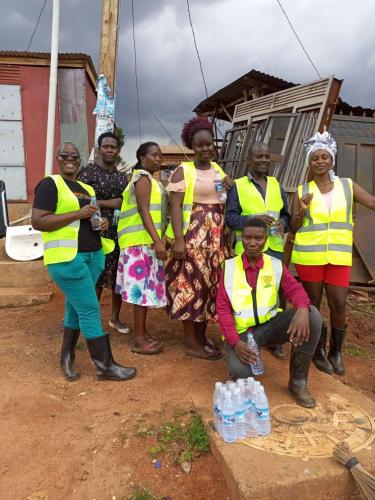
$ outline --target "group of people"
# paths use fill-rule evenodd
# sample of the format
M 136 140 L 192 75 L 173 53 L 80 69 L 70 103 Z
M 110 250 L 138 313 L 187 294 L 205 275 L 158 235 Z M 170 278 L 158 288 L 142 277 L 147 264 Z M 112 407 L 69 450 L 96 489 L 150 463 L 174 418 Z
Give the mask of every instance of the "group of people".
M 270 164 L 270 151 L 267 144 L 256 142 L 251 146 L 247 176 L 232 181 L 212 159 L 215 155 L 213 129 L 210 120 L 196 116 L 184 125 L 181 136 L 183 144 L 194 151 L 194 160 L 182 163 L 175 169 L 166 188 L 153 176 L 161 167 L 161 148 L 154 142 L 143 143 L 137 151 L 137 161 L 130 180 L 116 168 L 118 145 L 116 136 L 109 132 L 99 136 L 98 144 L 103 164 L 80 169 L 80 153 L 73 143 L 62 143 L 56 153 L 61 173 L 44 178 L 36 187 L 32 218 L 33 227 L 43 232 L 45 263 L 52 278 L 65 295 L 66 301 L 61 366 L 68 381 L 80 378 L 74 366 L 75 348 L 81 331 L 87 342 L 88 349 L 100 379 L 126 380 L 135 376 L 137 369 L 122 366 L 114 361 L 108 335 L 103 331 L 99 303 L 103 287 L 112 289 L 112 309 L 109 327 L 128 334 L 128 328 L 120 319 L 121 302 L 128 302 L 134 306 L 134 336 L 132 351 L 139 354 L 153 355 L 162 352 L 163 344 L 152 336 L 146 326 L 148 307 L 165 308 L 168 316 L 183 323 L 185 355 L 214 361 L 222 357 L 221 349 L 206 336 L 208 320 L 218 321 L 223 336 L 225 357 L 230 375 L 233 379 L 250 376 L 255 354 L 246 341 L 246 333 L 251 331 L 258 346 L 268 346 L 276 357 L 286 357 L 281 347 L 286 341 L 291 343 L 289 390 L 301 406 L 312 407 L 316 404 L 306 385 L 312 359 L 317 368 L 327 373 L 343 374 L 342 347 L 346 329 L 345 304 L 349 284 L 352 249 L 354 200 L 375 211 L 375 198 L 349 179 L 338 178 L 333 171 L 337 145 L 328 132 L 315 134 L 305 145 L 311 181 L 297 188 L 289 214 L 285 193 L 275 178 L 267 175 Z M 284 235 L 288 232 L 295 236 L 292 257 L 300 282 L 291 275 L 284 263 Z M 324 289 L 330 310 L 331 331 L 328 355 L 326 349 L 328 328 L 322 321 L 319 310 Z M 97 210 L 89 201 L 96 194 L 101 213 L 99 232 L 93 229 L 90 220 Z M 236 242 L 232 259 L 228 246 L 227 227 L 236 232 Z M 228 191 L 226 203 L 217 186 Z M 113 217 L 115 209 L 120 210 L 118 224 Z M 287 300 L 293 307 L 285 307 Z

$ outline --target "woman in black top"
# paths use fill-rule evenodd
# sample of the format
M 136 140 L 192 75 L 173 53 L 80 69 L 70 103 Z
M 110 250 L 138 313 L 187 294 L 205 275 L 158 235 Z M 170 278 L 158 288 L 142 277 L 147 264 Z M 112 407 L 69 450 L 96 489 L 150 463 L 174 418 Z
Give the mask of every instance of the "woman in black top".
M 44 244 L 44 259 L 49 273 L 66 297 L 66 304 L 64 324 L 64 333 L 61 354 L 61 366 L 66 378 L 71 381 L 78 379 L 80 375 L 74 369 L 75 348 L 81 330 L 86 340 L 90 355 L 97 368 L 97 376 L 101 379 L 126 380 L 135 376 L 136 370 L 118 365 L 113 359 L 108 335 L 103 332 L 101 323 L 100 308 L 96 294 L 95 286 L 100 274 L 104 268 L 104 254 L 102 248 L 102 243 L 109 247 L 110 240 L 101 239 L 100 232 L 93 230 L 90 220 L 98 209 L 90 205 L 90 197 L 96 194 L 91 187 L 75 179 L 80 163 L 80 156 L 77 147 L 71 143 L 63 143 L 58 150 L 57 158 L 62 175 L 52 175 L 42 180 L 36 188 L 32 216 L 32 224 L 35 229 L 42 231 Z M 102 232 L 108 228 L 108 222 L 105 218 L 100 220 L 99 228 Z

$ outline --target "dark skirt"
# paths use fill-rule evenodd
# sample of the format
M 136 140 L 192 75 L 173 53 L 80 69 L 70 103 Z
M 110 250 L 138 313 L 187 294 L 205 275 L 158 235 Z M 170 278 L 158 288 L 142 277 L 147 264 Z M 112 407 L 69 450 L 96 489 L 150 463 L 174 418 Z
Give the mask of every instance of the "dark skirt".
M 173 258 L 173 253 L 170 245 L 165 269 L 167 296 L 167 302 L 166 311 L 170 318 L 176 320 L 189 320 L 197 322 L 202 322 L 210 320 L 216 320 L 216 307 L 215 303 L 221 268 L 221 263 L 229 256 L 226 233 L 224 223 L 224 206 L 219 204 L 193 204 L 189 227 L 185 235 L 186 251 L 186 256 L 184 260 L 177 260 Z

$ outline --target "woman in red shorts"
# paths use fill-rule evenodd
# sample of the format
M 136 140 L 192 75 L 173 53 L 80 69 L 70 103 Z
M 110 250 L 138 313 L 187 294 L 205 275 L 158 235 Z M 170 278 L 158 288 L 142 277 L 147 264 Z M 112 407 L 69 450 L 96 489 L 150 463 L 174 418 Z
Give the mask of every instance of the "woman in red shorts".
M 335 141 L 328 132 L 317 133 L 305 143 L 307 158 L 313 180 L 303 185 L 299 186 L 293 200 L 290 230 L 295 234 L 292 261 L 313 305 L 320 307 L 322 296 L 325 288 L 330 312 L 331 333 L 328 357 L 326 353 L 327 327 L 323 323 L 321 336 L 314 357 L 314 362 L 317 368 L 325 373 L 342 375 L 346 372 L 342 360 L 341 350 L 346 331 L 346 318 L 345 311 L 352 261 L 353 221 L 352 215 L 353 201 L 361 204 L 371 210 L 375 210 L 375 197 L 370 194 L 349 178 L 340 178 L 334 175 L 333 168 L 337 149 Z

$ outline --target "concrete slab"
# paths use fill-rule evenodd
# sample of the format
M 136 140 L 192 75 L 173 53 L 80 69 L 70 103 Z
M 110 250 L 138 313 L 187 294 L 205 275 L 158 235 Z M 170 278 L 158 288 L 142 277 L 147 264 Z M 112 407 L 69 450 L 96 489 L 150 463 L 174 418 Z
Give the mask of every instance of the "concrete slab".
M 49 287 L 39 288 L 8 288 L 4 287 L 0 288 L 0 308 L 19 307 L 35 305 L 46 303 L 50 301 L 52 293 L 52 289 L 49 285 Z
M 234 499 L 286 499 L 291 500 L 328 499 L 345 499 L 354 498 L 358 492 L 350 473 L 333 459 L 331 455 L 334 444 L 340 440 L 347 440 L 361 463 L 370 472 L 375 473 L 374 427 L 375 403 L 360 393 L 343 384 L 333 377 L 322 373 L 311 367 L 309 388 L 319 402 L 316 410 L 306 410 L 296 405 L 287 390 L 288 370 L 288 361 L 275 360 L 265 353 L 267 373 L 260 378 L 265 387 L 270 402 L 272 421 L 272 431 L 271 436 L 246 440 L 251 446 L 242 442 L 231 444 L 224 443 L 215 431 L 210 431 L 212 450 L 220 465 Z M 212 421 L 211 395 L 192 394 L 193 401 L 207 422 Z
M 52 281 L 42 261 L 18 262 L 10 260 L 0 260 L 0 288 L 7 287 L 7 288 L 14 287 L 29 287 L 33 288 L 42 287 L 46 287 Z

